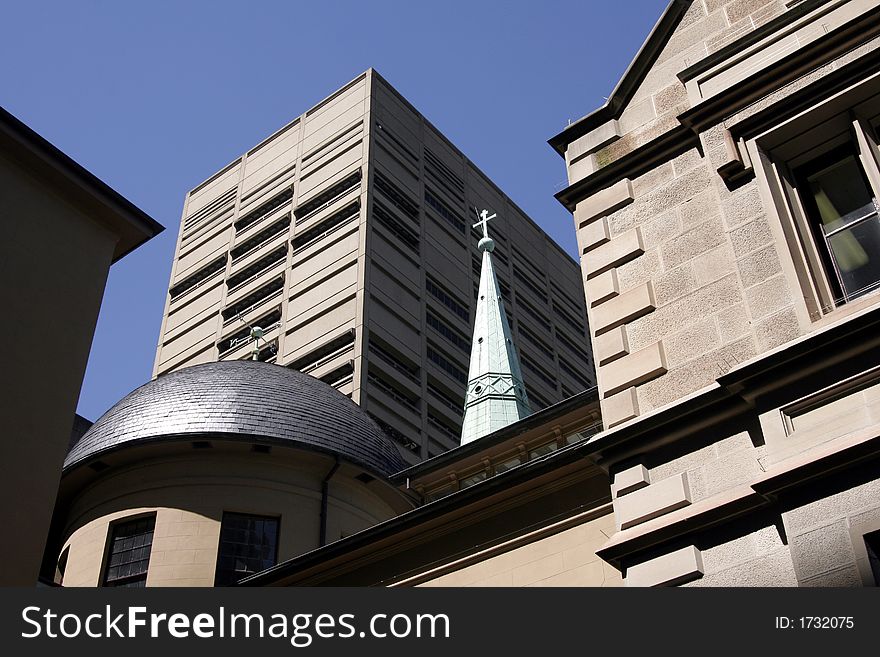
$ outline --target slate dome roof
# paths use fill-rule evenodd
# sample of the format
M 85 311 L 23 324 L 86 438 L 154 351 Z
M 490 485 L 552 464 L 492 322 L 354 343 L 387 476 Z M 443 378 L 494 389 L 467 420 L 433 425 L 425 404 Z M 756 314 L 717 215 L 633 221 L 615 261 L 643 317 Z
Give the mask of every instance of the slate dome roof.
M 131 392 L 97 420 L 68 453 L 63 467 L 67 470 L 100 454 L 133 443 L 152 442 L 165 439 L 195 439 L 201 436 L 249 440 L 304 447 L 331 453 L 386 477 L 406 467 L 395 445 L 357 404 L 331 386 L 312 377 L 282 366 L 251 361 L 229 361 L 197 365 L 165 374 Z

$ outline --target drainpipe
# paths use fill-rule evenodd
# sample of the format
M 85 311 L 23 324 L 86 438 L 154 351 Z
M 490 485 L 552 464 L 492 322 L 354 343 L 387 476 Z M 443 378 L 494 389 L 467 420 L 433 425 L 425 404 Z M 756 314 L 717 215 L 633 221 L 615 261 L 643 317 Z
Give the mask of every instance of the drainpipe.
M 326 545 L 329 488 L 329 482 L 340 466 L 338 456 L 334 456 L 334 464 L 322 481 L 321 490 L 320 528 L 319 531 L 319 546 Z

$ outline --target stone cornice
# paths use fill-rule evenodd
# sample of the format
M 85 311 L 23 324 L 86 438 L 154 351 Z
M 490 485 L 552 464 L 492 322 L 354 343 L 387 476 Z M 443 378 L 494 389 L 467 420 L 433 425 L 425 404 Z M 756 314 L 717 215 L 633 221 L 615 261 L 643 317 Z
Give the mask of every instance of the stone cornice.
M 560 155 L 564 156 L 567 145 L 576 139 L 609 120 L 619 117 L 625 107 L 648 72 L 664 46 L 673 33 L 683 15 L 691 4 L 691 0 L 672 0 L 669 4 L 612 92 L 604 105 L 566 127 L 567 128 L 547 141 Z
M 762 98 L 845 54 L 880 33 L 880 6 L 859 16 L 844 26 L 798 49 L 774 64 L 759 70 L 747 78 L 696 104 L 678 116 L 679 122 L 698 133 L 730 116 Z M 711 62 L 704 67 L 705 60 L 678 75 L 685 82 L 692 80 L 694 75 L 723 65 L 732 54 L 724 49 L 715 55 L 725 53 L 724 57 L 709 56 Z M 816 84 L 829 86 L 842 76 L 841 71 L 830 71 Z M 763 32 L 759 37 L 767 37 Z
M 594 173 L 578 181 L 557 193 L 554 197 L 569 210 L 573 212 L 578 202 L 624 178 L 634 178 L 654 168 L 658 165 L 692 148 L 699 146 L 699 137 L 686 126 L 679 125 L 640 147 L 599 169 Z
M 880 341 L 880 305 L 875 305 L 740 364 L 718 378 L 717 382 L 684 398 L 596 435 L 586 444 L 597 463 L 604 467 L 635 454 L 641 454 L 674 441 L 680 436 L 693 434 L 698 427 L 713 425 L 748 410 L 760 396 L 789 385 L 795 380 L 823 370 L 838 363 L 845 358 L 856 358 L 858 354 L 876 350 Z
M 823 4 L 829 0 L 805 0 L 741 37 L 734 40 L 722 48 L 708 55 L 680 72 L 678 76 L 683 83 L 701 74 L 784 27 Z
M 846 435 L 813 449 L 781 462 L 748 484 L 725 491 L 681 509 L 618 532 L 596 552 L 599 556 L 619 568 L 627 557 L 698 533 L 711 527 L 751 513 L 772 508 L 780 498 L 810 484 L 820 478 L 831 476 L 842 470 L 880 457 L 880 425 L 875 425 Z
M 846 25 L 800 48 L 770 67 L 760 70 L 745 80 L 699 103 L 677 116 L 679 125 L 558 192 L 555 197 L 572 213 L 578 202 L 624 178 L 635 178 L 674 156 L 699 145 L 699 133 L 744 109 L 756 101 L 851 51 L 871 38 L 880 34 L 880 6 L 861 15 Z M 816 81 L 756 114 L 764 124 L 772 116 L 791 113 L 822 96 L 830 94 L 880 66 L 880 49 L 871 51 L 829 73 Z M 714 67 L 720 66 L 742 47 L 758 42 L 773 32 L 807 14 L 823 3 L 812 0 L 796 7 L 778 18 L 680 73 L 680 77 L 684 82 Z M 736 134 L 740 136 L 759 122 L 756 117 L 748 117 L 737 123 Z M 612 113 L 601 115 L 590 124 L 592 129 L 617 116 Z M 570 141 L 579 136 L 572 133 Z

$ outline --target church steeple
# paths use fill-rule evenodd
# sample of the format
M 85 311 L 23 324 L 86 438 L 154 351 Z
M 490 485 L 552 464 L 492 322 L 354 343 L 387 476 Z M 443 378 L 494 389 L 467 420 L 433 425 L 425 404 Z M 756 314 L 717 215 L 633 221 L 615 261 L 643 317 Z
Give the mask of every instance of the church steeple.
M 473 226 L 482 228 L 483 236 L 477 246 L 482 252 L 482 266 L 477 303 L 461 440 L 461 445 L 471 442 L 531 414 L 517 355 L 504 309 L 499 285 L 494 272 L 491 256 L 495 243 L 488 235 L 488 222 L 496 216 L 483 209 L 478 222 Z

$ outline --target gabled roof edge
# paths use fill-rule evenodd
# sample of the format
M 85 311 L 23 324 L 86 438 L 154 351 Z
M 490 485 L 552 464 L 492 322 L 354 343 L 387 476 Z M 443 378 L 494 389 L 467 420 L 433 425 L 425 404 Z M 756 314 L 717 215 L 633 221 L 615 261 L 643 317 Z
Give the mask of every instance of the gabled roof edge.
M 671 0 L 634 58 L 618 82 L 605 104 L 568 126 L 564 130 L 548 140 L 548 144 L 564 158 L 566 145 L 602 124 L 614 118 L 618 118 L 664 46 L 687 9 L 692 5 L 692 0 Z
M 129 224 L 138 236 L 132 243 L 125 245 L 114 254 L 113 262 L 117 261 L 136 247 L 162 232 L 164 227 L 144 211 L 74 160 L 5 109 L 0 106 L 0 132 L 8 142 L 25 151 L 42 166 L 57 171 L 64 181 L 82 190 L 104 206 L 117 217 Z

